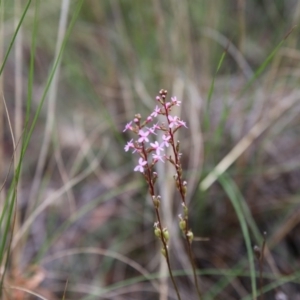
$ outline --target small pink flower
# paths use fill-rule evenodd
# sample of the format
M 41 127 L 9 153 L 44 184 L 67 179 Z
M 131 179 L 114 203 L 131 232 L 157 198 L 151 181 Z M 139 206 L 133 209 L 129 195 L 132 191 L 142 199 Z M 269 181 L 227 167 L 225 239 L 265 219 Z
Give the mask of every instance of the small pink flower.
M 182 101 L 178 101 L 176 95 L 175 97 L 171 97 L 171 100 L 173 105 L 180 106 L 181 102 Z
M 134 169 L 134 171 L 137 171 L 144 172 L 144 167 L 147 163 L 147 161 L 145 161 L 142 157 L 140 158 L 139 159 L 139 163 Z
M 152 116 L 151 115 L 147 117 L 146 122 L 148 123 L 152 121 Z
M 152 128 L 154 130 L 158 130 L 162 128 L 157 124 L 159 123 L 155 124 L 154 124 Z
M 149 128 L 148 127 L 146 128 L 150 131 L 148 132 L 155 135 L 158 135 L 155 133 L 155 129 L 153 127 Z
M 128 130 L 128 129 L 131 130 L 132 130 L 132 126 L 131 125 L 132 121 L 127 124 L 126 125 L 123 131 L 124 132 Z
M 163 135 L 162 137 L 163 141 L 162 146 L 169 147 L 169 141 L 171 137 L 170 135 Z
M 125 152 L 129 151 L 130 148 L 135 148 L 134 144 L 133 143 L 133 139 L 129 140 L 131 141 L 128 141 L 124 148 Z
M 181 120 L 178 120 L 177 123 L 180 127 L 183 126 L 187 128 L 188 128 L 185 122 Z
M 150 143 L 151 147 L 153 147 L 155 150 L 157 155 L 161 154 L 160 153 L 160 151 L 164 151 L 164 150 L 161 146 L 156 140 L 155 143 Z
M 171 105 L 170 101 L 169 103 L 168 101 L 165 105 L 166 108 L 168 109 Z
M 170 115 L 168 116 L 169 124 L 169 128 L 173 128 L 171 127 L 176 126 L 178 125 L 178 118 L 179 117 L 175 116 L 174 117 Z
M 149 135 L 149 131 L 144 132 L 143 130 L 139 130 L 139 134 L 140 138 L 138 140 L 139 143 L 141 143 L 145 141 L 145 142 L 149 142 L 149 139 L 146 137 Z
M 158 153 L 154 154 L 152 154 L 153 157 L 156 163 L 158 160 L 159 160 L 163 162 L 164 164 L 164 162 L 160 154 Z
M 157 105 L 154 110 L 151 114 L 152 117 L 158 117 L 156 116 L 160 113 L 160 109 Z

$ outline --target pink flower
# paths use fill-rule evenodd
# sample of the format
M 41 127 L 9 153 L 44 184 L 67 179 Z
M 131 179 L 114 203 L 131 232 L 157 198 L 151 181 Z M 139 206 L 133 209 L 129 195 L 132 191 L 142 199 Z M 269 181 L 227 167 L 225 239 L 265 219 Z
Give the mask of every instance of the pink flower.
M 180 120 L 177 121 L 177 122 L 180 127 L 183 126 L 187 128 L 186 123 L 184 121 Z
M 130 130 L 132 130 L 132 126 L 131 125 L 132 121 L 127 124 L 126 125 L 123 131 L 124 132 L 129 129 Z
M 180 106 L 181 102 L 182 101 L 178 101 L 176 95 L 175 97 L 171 97 L 171 100 L 173 105 Z
M 163 135 L 162 137 L 163 141 L 162 146 L 169 147 L 169 141 L 171 137 L 170 135 Z
M 155 143 L 150 143 L 151 147 L 153 147 L 156 152 L 157 155 L 161 154 L 160 153 L 160 151 L 164 151 L 164 150 L 161 146 L 156 140 Z
M 169 124 L 169 128 L 173 128 L 171 127 L 176 126 L 178 125 L 178 118 L 179 117 L 175 116 L 174 117 L 170 115 L 168 116 Z
M 154 130 L 161 129 L 159 125 L 157 124 L 159 123 L 155 124 L 154 124 L 152 128 Z
M 146 128 L 150 131 L 148 132 L 155 135 L 157 135 L 155 132 L 155 128 L 154 127 L 148 128 L 148 127 Z
M 149 135 L 149 131 L 144 132 L 143 130 L 139 130 L 139 134 L 140 138 L 138 140 L 139 143 L 141 143 L 145 141 L 145 142 L 149 142 L 149 139 L 146 137 Z
M 140 158 L 139 159 L 139 163 L 134 169 L 134 171 L 137 171 L 144 172 L 144 167 L 147 163 L 147 161 L 145 161 L 142 157 Z
M 135 148 L 134 144 L 133 143 L 133 139 L 129 140 L 131 141 L 128 141 L 124 148 L 125 152 L 129 151 L 130 148 Z
M 151 114 L 152 117 L 158 117 L 156 116 L 160 113 L 160 109 L 157 105 L 154 110 Z
M 163 162 L 164 164 L 164 162 L 160 154 L 158 153 L 154 154 L 152 154 L 155 161 L 156 162 L 159 160 Z

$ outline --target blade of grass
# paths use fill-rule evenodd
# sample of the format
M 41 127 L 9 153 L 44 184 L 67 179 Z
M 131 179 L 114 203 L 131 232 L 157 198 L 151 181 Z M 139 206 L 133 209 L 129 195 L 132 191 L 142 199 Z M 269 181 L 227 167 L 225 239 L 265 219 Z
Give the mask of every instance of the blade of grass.
M 6 272 L 9 259 L 9 252 L 11 240 L 12 238 L 13 230 L 11 231 L 11 235 L 9 239 L 9 231 L 14 225 L 15 214 L 14 213 L 15 204 L 17 199 L 17 193 L 16 189 L 18 180 L 14 178 L 5 201 L 4 209 L 2 211 L 0 221 L 0 228 L 2 228 L 2 222 L 5 222 L 3 230 L 1 233 L 0 252 L 0 266 L 3 266 L 3 260 L 5 257 L 5 251 L 6 251 L 6 261 L 4 265 L 4 268 L 1 278 L 0 285 L 0 297 L 2 294 L 3 283 Z M 2 74 L 5 66 L 9 55 L 11 53 L 12 47 L 15 41 L 20 28 L 31 3 L 31 0 L 29 0 L 26 5 L 22 14 L 19 22 L 14 33 L 8 49 L 4 58 L 2 65 L 0 69 L 0 77 Z M 16 149 L 14 149 L 15 154 Z M 7 251 L 5 249 L 7 246 Z M 16 168 L 17 170 L 17 163 Z M 14 173 L 17 174 L 18 172 Z
M 60 72 L 60 68 L 62 56 L 60 52 L 63 44 L 67 26 L 67 22 L 70 3 L 70 0 L 62 0 L 61 5 L 60 14 L 58 30 L 56 46 L 54 58 L 57 61 L 55 71 L 52 78 L 48 88 L 49 92 L 48 101 L 46 122 L 44 135 L 35 173 L 32 183 L 27 210 L 25 216 L 26 219 L 35 206 L 37 201 L 37 195 L 38 191 L 41 181 L 42 174 L 45 164 L 52 136 L 55 118 L 56 103 L 58 82 Z
M 219 181 L 230 200 L 234 208 L 240 224 L 245 242 L 246 245 L 249 264 L 252 292 L 252 299 L 255 300 L 257 296 L 256 281 L 255 269 L 254 258 L 251 242 L 250 235 L 245 217 L 241 206 L 239 198 L 238 199 L 236 188 L 232 182 L 231 178 L 225 173 L 219 177 Z
M 3 79 L 4 79 L 2 74 L 0 74 L 0 127 L 0 175 L 1 173 L 0 177 L 1 185 L 3 179 L 5 180 L 2 174 L 3 174 L 4 164 L 4 115 L 5 117 L 4 108 L 4 104 L 2 100 L 3 98 Z M 1 0 L 0 3 L 0 61 L 3 61 L 4 49 L 4 14 L 5 8 L 4 4 Z M 5 190 L 3 190 L 3 192 L 0 191 L 0 207 L 1 209 L 5 198 L 4 194 Z M 3 182 L 3 186 L 4 188 L 4 184 Z
M 260 66 L 255 72 L 251 78 L 247 83 L 240 93 L 238 97 L 239 98 L 245 94 L 245 93 L 251 86 L 262 73 L 274 58 L 278 51 L 284 43 L 287 38 L 292 32 L 296 26 L 293 26 L 284 37 L 263 62 Z
M 222 54 L 220 60 L 219 60 L 217 68 L 212 80 L 212 82 L 209 89 L 207 100 L 206 112 L 204 118 L 204 131 L 208 131 L 210 126 L 210 113 L 209 113 L 211 101 L 213 95 L 215 84 L 215 79 L 222 65 L 227 53 L 227 47 Z
M 5 214 L 6 218 L 6 222 L 4 230 L 3 238 L 1 239 L 0 250 L 0 263 L 1 265 L 4 257 L 5 247 L 7 240 L 9 230 L 13 214 L 13 208 L 15 204 L 16 198 L 16 192 L 15 187 L 17 186 L 20 174 L 23 159 L 36 123 L 51 83 L 52 81 L 57 67 L 66 45 L 66 43 L 69 37 L 80 12 L 84 0 L 80 0 L 77 4 L 74 14 L 72 18 L 57 58 L 55 62 L 49 75 L 45 89 L 31 125 L 28 133 L 24 139 L 24 143 L 22 144 L 21 155 L 19 163 L 17 168 L 12 182 L 10 186 L 6 200 L 9 204 L 8 212 L 3 210 L 2 214 Z M 26 6 L 23 13 L 20 21 L 15 32 L 1 68 L 0 71 L 0 75 L 2 74 L 3 70 L 17 33 L 24 19 L 26 13 L 30 5 L 31 1 L 29 1 Z M 0 292 L 2 291 L 3 281 L 5 272 L 4 272 L 1 279 Z M 8 262 L 8 254 L 7 257 L 6 266 Z M 10 250 L 10 245 L 8 247 Z
M 14 134 L 17 141 L 21 139 L 23 128 L 22 97 L 23 99 L 23 81 L 22 77 L 23 69 L 23 39 L 22 26 L 20 28 L 15 41 L 15 54 L 14 52 L 15 63 L 14 67 L 15 71 L 14 77 L 15 83 L 15 96 L 14 127 Z M 20 264 L 21 254 L 20 252 L 21 248 L 20 247 L 11 254 L 11 260 L 12 268 L 18 269 Z M 15 0 L 14 3 L 15 8 L 14 15 L 14 20 L 16 28 L 17 28 L 19 20 L 19 16 L 21 15 L 21 9 L 22 5 L 20 0 Z M 14 166 L 16 170 L 20 157 L 20 147 L 14 147 L 15 151 L 14 160 Z M 16 231 L 19 227 L 20 221 L 20 211 L 16 205 L 15 228 Z M 16 187 L 18 197 L 22 197 L 21 192 L 21 178 L 20 178 Z
M 14 33 L 8 49 L 4 58 L 4 60 L 1 66 L 0 71 L 0 75 L 2 74 L 7 61 L 9 55 L 11 51 L 18 33 L 21 26 L 24 20 L 26 14 L 28 10 L 31 3 L 31 0 L 29 0 L 27 3 L 20 20 Z

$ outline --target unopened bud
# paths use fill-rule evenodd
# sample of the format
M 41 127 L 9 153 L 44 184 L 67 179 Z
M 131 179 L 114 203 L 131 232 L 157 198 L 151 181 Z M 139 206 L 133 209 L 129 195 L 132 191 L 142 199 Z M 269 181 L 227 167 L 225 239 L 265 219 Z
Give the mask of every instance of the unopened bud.
M 161 250 L 162 255 L 165 257 L 166 257 L 166 251 L 163 247 Z
M 179 175 L 180 177 L 182 174 L 182 169 L 179 165 L 177 171 Z
M 160 201 L 161 197 L 159 196 L 154 196 L 152 197 L 154 206 L 157 210 L 160 206 Z
M 190 244 L 191 244 L 194 238 L 194 236 L 193 232 L 189 230 L 187 234 L 187 237 Z
M 164 227 L 163 232 L 163 234 L 166 244 L 169 240 L 169 233 L 166 227 L 165 229 Z
M 155 236 L 160 237 L 161 237 L 161 231 L 158 225 L 159 225 L 159 222 L 155 222 L 154 225 L 154 232 Z
M 161 232 L 160 228 L 156 227 L 154 230 L 154 232 L 155 236 L 160 238 L 161 236 Z
M 168 159 L 171 163 L 175 165 L 175 163 L 171 156 L 171 154 Z
M 141 115 L 139 114 L 135 114 L 134 121 L 136 123 L 138 123 L 141 119 Z
M 182 189 L 182 191 L 185 197 L 187 191 L 187 187 L 185 186 L 183 186 Z
M 188 209 L 186 205 L 184 204 L 186 203 L 182 203 L 184 213 L 184 217 L 187 218 L 188 218 Z
M 176 146 L 176 151 L 178 154 L 180 146 L 180 142 L 178 139 Z
M 185 232 L 186 228 L 186 221 L 183 219 L 181 219 L 179 223 L 179 226 L 182 231 Z

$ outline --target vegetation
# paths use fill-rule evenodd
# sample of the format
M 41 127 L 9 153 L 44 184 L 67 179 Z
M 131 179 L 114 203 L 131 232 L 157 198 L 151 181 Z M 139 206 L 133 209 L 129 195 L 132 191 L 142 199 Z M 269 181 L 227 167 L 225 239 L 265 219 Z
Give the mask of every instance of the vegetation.
M 178 299 L 161 249 L 164 237 L 159 241 L 153 232 L 155 210 L 144 179 L 139 172 L 134 172 L 138 159 L 123 149 L 132 136 L 123 128 L 138 112 L 144 119 L 154 111 L 158 91 L 162 88 L 183 103 L 175 112 L 189 128 L 176 132 L 182 154 L 181 162 L 188 189 L 184 200 L 189 208 L 189 225 L 195 235 L 191 246 L 196 270 L 191 264 L 179 224 L 178 214 L 182 213 L 181 197 L 174 184 L 174 165 L 156 164 L 158 176 L 155 188 L 161 197 L 160 214 L 169 231 L 168 251 L 173 274 L 182 299 L 198 299 L 193 272 L 197 273 L 202 299 L 296 299 L 300 297 L 299 182 L 299 67 L 299 32 L 300 2 L 289 0 L 284 1 L 250 0 L 224 1 L 187 0 L 146 1 L 104 0 L 77 1 L 1 0 L 0 5 L 0 84 L 1 88 L 0 111 L 0 283 L 1 299 Z

